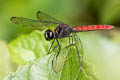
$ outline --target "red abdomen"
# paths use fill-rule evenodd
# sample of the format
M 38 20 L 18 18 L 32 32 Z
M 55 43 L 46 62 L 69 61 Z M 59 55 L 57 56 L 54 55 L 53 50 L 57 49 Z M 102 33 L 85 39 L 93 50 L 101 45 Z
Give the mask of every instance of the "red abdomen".
M 72 27 L 75 32 L 90 31 L 97 30 L 109 30 L 115 27 L 111 25 L 89 25 L 87 26 L 76 26 Z

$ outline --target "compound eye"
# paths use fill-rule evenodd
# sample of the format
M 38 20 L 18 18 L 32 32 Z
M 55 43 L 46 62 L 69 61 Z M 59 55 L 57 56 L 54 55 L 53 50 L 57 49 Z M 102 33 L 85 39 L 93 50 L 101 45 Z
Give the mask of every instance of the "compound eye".
M 47 30 L 46 30 L 44 35 L 46 40 L 52 40 L 54 37 L 53 32 L 49 29 Z

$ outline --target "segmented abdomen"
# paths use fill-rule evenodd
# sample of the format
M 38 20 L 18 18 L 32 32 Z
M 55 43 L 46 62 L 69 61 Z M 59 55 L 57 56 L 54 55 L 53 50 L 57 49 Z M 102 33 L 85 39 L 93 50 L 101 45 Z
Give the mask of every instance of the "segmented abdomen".
M 115 27 L 111 25 L 89 25 L 87 26 L 76 26 L 72 27 L 75 32 L 90 31 L 97 30 L 109 30 Z

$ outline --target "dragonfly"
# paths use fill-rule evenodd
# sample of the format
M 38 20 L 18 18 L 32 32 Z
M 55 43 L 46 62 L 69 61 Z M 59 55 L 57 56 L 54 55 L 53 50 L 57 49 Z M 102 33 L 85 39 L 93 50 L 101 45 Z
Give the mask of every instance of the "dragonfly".
M 58 52 L 54 61 L 54 58 L 53 61 L 60 62 L 60 58 L 59 60 L 56 60 L 58 56 L 59 59 L 61 55 L 62 57 L 62 55 L 59 54 L 62 53 L 66 53 L 66 51 L 59 52 L 61 51 L 61 45 L 59 44 L 63 43 L 58 40 L 65 38 L 69 38 L 70 43 L 69 44 L 69 45 L 74 44 L 78 58 L 80 66 L 81 66 L 81 60 L 82 60 L 80 56 L 80 50 L 82 54 L 83 52 L 83 48 L 82 43 L 78 35 L 76 34 L 79 32 L 95 31 L 98 30 L 110 30 L 114 28 L 114 26 L 112 25 L 84 25 L 70 26 L 69 24 L 65 24 L 65 23 L 47 14 L 41 11 L 38 11 L 36 14 L 37 18 L 36 20 L 28 18 L 20 17 L 11 17 L 10 21 L 15 24 L 17 24 L 30 27 L 34 27 L 34 28 L 39 30 L 42 31 L 46 29 L 47 28 L 49 28 L 49 29 L 46 30 L 44 34 L 45 39 L 49 41 L 52 40 L 53 40 L 49 49 L 49 52 L 51 52 L 51 48 L 53 51 L 57 46 L 58 48 Z M 56 47 L 52 49 L 53 45 L 55 42 L 56 40 L 57 44 Z M 54 29 L 53 32 L 50 28 L 55 28 Z M 56 72 L 59 71 L 57 67 L 56 69 Z M 64 59 L 62 63 L 66 62 L 65 61 Z M 55 66 L 54 62 L 53 64 L 52 62 L 53 66 Z M 63 50 L 67 50 L 66 48 Z M 72 43 L 71 41 L 72 38 Z M 69 46 L 68 48 L 70 48 Z

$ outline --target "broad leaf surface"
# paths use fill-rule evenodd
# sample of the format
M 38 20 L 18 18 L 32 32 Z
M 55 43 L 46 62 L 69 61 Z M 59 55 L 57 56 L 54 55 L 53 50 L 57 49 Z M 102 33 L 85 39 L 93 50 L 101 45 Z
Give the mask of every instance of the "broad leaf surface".
M 16 63 L 25 64 L 23 67 L 21 67 L 14 73 L 7 74 L 9 75 L 3 79 L 6 80 L 96 80 L 96 78 L 93 72 L 91 67 L 82 59 L 82 65 L 80 69 L 80 65 L 76 49 L 75 45 L 68 46 L 64 46 L 68 44 L 67 41 L 69 40 L 66 38 L 62 40 L 61 46 L 63 46 L 63 47 L 57 59 L 56 58 L 58 48 L 55 49 L 51 54 L 47 54 L 48 50 L 50 43 L 45 40 L 43 34 L 44 34 L 43 32 L 35 31 L 28 35 L 23 35 L 19 37 L 15 40 L 9 44 L 9 49 L 10 49 L 12 56 L 13 54 L 13 59 L 16 60 Z M 80 55 L 83 55 L 81 52 Z M 25 63 L 27 62 L 30 62 L 26 64 Z M 53 60 L 53 64 L 52 66 L 52 62 Z
M 9 49 L 12 55 L 13 59 L 13 61 L 19 64 L 24 64 L 29 61 L 33 60 L 41 56 L 43 56 L 47 54 L 50 44 L 48 41 L 46 41 L 43 35 L 44 35 L 44 32 L 43 32 L 36 31 L 28 35 L 27 34 L 23 35 L 22 35 L 16 39 L 14 40 L 10 43 L 9 44 Z

